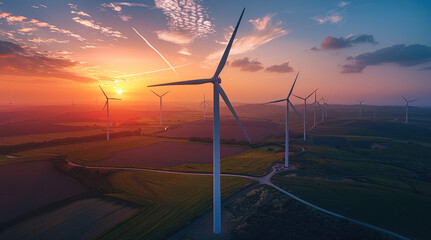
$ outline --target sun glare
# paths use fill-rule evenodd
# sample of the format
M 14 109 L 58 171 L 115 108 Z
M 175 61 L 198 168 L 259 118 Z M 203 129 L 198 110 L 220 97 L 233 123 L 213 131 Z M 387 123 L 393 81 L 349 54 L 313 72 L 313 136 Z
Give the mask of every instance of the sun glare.
M 117 94 L 122 94 L 122 90 L 120 89 L 118 89 L 117 92 Z

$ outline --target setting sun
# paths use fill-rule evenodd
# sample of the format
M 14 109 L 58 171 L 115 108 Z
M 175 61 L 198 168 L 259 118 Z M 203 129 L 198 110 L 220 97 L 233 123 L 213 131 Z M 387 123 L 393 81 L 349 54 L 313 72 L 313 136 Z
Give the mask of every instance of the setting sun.
M 122 90 L 120 89 L 118 89 L 117 92 L 117 94 L 122 94 Z

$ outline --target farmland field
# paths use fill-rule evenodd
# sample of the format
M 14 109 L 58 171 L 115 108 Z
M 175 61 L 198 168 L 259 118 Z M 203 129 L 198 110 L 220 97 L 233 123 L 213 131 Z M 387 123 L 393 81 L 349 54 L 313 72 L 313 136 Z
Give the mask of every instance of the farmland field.
M 101 233 L 106 229 L 114 225 L 137 212 L 138 208 L 120 201 L 110 199 L 108 200 L 104 199 L 90 198 L 75 201 L 59 208 L 25 220 L 17 224 L 12 226 L 0 233 L 0 239 L 91 239 Z
M 116 152 L 110 157 L 97 162 L 100 164 L 108 166 L 127 166 L 129 165 L 141 167 L 174 167 L 183 164 L 212 163 L 212 145 L 208 144 L 177 142 L 168 142 L 164 141 L 137 148 L 129 149 Z M 243 153 L 248 150 L 248 148 L 227 146 L 221 146 L 221 157 L 223 158 Z
M 80 194 L 85 192 L 85 189 L 78 183 L 63 175 L 55 169 L 51 162 L 45 161 L 32 162 L 12 164 L 0 167 L 0 223 L 10 220 L 30 211 L 60 200 Z

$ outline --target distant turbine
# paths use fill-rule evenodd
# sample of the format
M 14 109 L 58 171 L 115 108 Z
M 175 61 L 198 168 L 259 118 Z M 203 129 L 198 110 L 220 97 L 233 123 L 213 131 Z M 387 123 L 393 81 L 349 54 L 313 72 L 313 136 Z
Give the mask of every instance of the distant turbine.
M 408 124 L 408 111 L 409 103 L 412 102 L 417 101 L 416 99 L 408 101 L 407 99 L 402 96 L 403 100 L 404 99 L 406 103 L 406 118 L 405 123 Z
M 151 92 L 152 92 L 159 97 L 160 101 L 160 125 L 162 125 L 162 100 L 163 96 L 167 94 L 169 91 L 165 92 L 164 94 L 160 95 L 155 92 L 151 90 Z
M 319 104 L 319 102 L 317 100 L 317 89 L 314 94 L 315 98 L 313 99 L 315 99 L 313 104 L 314 106 L 313 111 L 314 109 L 313 113 L 314 111 L 314 119 L 313 128 L 317 127 L 316 126 L 316 111 L 317 107 Z
M 120 100 L 122 99 L 114 98 L 109 98 L 105 93 L 100 85 L 99 86 L 106 99 L 105 106 L 104 104 L 103 110 L 104 110 L 106 106 L 107 112 L 107 140 L 109 140 L 109 100 Z
M 301 117 L 294 106 L 290 101 L 289 99 L 291 95 L 298 77 L 299 73 L 300 72 L 298 72 L 295 79 L 293 84 L 287 97 L 287 98 L 270 102 L 264 104 L 281 102 L 286 101 L 286 113 L 285 140 L 285 168 L 288 168 L 289 160 L 289 154 L 288 156 L 289 150 L 289 105 L 292 107 L 300 119 L 301 119 Z
M 153 85 L 148 87 L 175 85 L 195 85 L 209 83 L 213 83 L 213 222 L 214 226 L 213 231 L 217 234 L 221 232 L 221 202 L 220 179 L 220 126 L 219 97 L 220 95 L 236 119 L 247 139 L 251 144 L 251 141 L 232 106 L 226 94 L 220 85 L 221 81 L 219 76 L 222 70 L 225 65 L 236 34 L 245 10 L 245 7 L 242 12 L 222 57 L 215 73 L 210 79 L 200 79 Z
M 320 106 L 321 105 L 321 111 L 322 109 L 321 114 L 321 119 L 322 123 L 324 120 L 324 103 L 325 101 L 323 96 L 318 102 Z M 320 101 L 324 102 L 323 103 L 323 104 L 320 104 Z
M 304 102 L 304 111 L 303 126 L 304 130 L 303 128 L 303 138 L 305 142 L 306 138 L 306 115 L 307 103 L 307 99 L 315 93 L 318 89 L 315 90 L 305 98 L 300 97 L 296 95 L 293 95 L 296 97 L 303 100 Z
M 328 98 L 327 98 L 325 99 L 324 99 L 325 113 L 325 119 L 327 119 L 327 106 Z
M 205 95 L 204 93 L 204 98 L 203 103 L 202 101 L 200 105 L 203 105 L 203 115 L 205 121 L 206 119 L 206 108 L 205 108 L 207 104 L 209 104 L 205 99 Z
M 366 101 L 366 99 L 362 99 L 364 100 L 358 100 L 359 104 L 360 104 L 359 113 L 359 118 L 362 118 L 362 102 Z

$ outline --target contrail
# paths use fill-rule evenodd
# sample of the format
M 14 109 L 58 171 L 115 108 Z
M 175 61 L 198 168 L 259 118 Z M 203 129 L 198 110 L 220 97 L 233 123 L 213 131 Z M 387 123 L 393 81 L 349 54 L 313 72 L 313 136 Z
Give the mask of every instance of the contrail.
M 115 77 L 113 78 L 117 78 L 130 77 L 133 76 L 142 75 L 152 73 L 164 71 L 169 70 L 171 70 L 171 68 L 165 68 L 163 69 L 156 70 L 140 73 L 124 75 Z M 184 64 L 179 66 L 172 67 L 175 69 L 175 68 L 179 68 L 190 64 L 189 62 L 188 64 Z
M 176 71 L 175 69 L 167 60 L 161 53 L 148 42 L 136 29 L 132 27 L 135 32 L 151 47 L 154 51 L 160 55 L 160 56 L 169 66 L 175 73 L 178 77 L 179 75 Z

